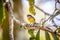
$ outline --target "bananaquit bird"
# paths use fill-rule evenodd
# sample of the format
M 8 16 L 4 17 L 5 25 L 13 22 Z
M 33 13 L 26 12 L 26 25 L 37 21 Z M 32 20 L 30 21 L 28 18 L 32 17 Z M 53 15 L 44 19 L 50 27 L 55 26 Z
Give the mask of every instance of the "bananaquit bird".
M 33 16 L 29 15 L 27 15 L 27 18 L 30 23 L 33 24 L 35 23 L 35 20 Z

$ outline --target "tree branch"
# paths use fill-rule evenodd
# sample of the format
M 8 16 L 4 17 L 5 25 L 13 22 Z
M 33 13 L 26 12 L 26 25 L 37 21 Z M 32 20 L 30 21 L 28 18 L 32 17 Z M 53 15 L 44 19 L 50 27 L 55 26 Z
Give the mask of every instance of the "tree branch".
M 5 0 L 7 1 L 6 4 L 8 5 L 4 5 L 8 7 L 6 8 L 9 10 L 7 10 L 9 13 L 9 30 L 10 40 L 14 40 L 13 30 L 14 26 L 14 21 L 13 23 L 14 19 L 13 21 L 13 15 L 12 17 L 13 12 L 11 6 L 10 1 Z M 11 1 L 12 1 L 13 0 L 11 0 Z
M 31 30 L 29 29 L 40 30 L 38 29 L 49 32 L 50 33 L 55 34 L 59 36 L 60 36 L 60 34 L 58 33 L 53 32 L 50 30 L 40 27 L 25 27 L 25 29 Z

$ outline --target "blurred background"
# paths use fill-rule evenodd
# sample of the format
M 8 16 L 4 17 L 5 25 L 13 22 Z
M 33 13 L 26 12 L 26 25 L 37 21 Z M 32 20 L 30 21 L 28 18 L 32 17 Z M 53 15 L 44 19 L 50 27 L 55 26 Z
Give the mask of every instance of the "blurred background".
M 12 7 L 13 14 L 17 21 L 17 22 L 16 21 L 12 21 L 13 22 L 13 24 L 11 23 L 11 24 L 9 24 L 11 22 L 11 20 L 9 21 L 9 17 L 10 17 L 9 10 L 8 10 L 9 7 L 7 7 L 5 6 L 5 2 L 8 2 L 9 0 L 2 0 L 0 1 L 0 40 L 12 40 L 10 39 L 10 35 L 9 35 L 9 28 L 10 28 L 10 26 L 12 24 L 12 26 L 11 26 L 13 29 L 10 29 L 10 30 L 14 30 L 12 31 L 13 33 L 12 33 L 14 37 L 14 40 L 60 40 L 60 37 L 59 36 L 57 36 L 55 34 L 54 35 L 50 33 L 49 32 L 47 33 L 44 30 L 40 30 L 40 33 L 39 33 L 39 30 L 34 30 L 34 31 L 32 35 L 34 34 L 36 38 L 36 39 L 32 38 L 32 39 L 29 39 L 31 37 L 31 34 L 29 34 L 30 32 L 28 32 L 28 29 L 25 29 L 23 28 L 24 26 L 21 28 L 21 24 L 19 24 L 20 21 L 26 23 L 26 24 L 31 24 L 31 23 L 40 23 L 42 19 L 47 20 L 52 15 L 55 9 L 55 3 L 57 2 L 55 0 L 11 0 L 11 7 Z M 55 22 L 55 25 L 57 26 L 57 28 L 60 27 L 60 14 L 54 17 L 53 20 L 54 20 L 54 23 L 52 21 L 49 20 L 45 24 L 44 26 L 48 26 L 52 31 L 55 31 L 56 30 L 56 27 L 52 25 L 54 25 Z M 56 8 L 59 10 L 60 10 L 60 3 L 57 3 Z M 27 17 L 27 15 L 30 15 L 31 16 L 31 19 L 29 21 Z M 40 8 L 39 8 L 34 7 L 33 5 L 35 5 Z M 39 10 L 39 8 L 42 9 L 43 11 Z M 29 2 L 31 2 L 30 5 Z M 31 11 L 28 10 L 31 9 Z M 50 37 L 50 39 L 48 37 Z M 31 3 L 33 3 L 31 4 Z M 34 4 L 32 5 L 32 4 Z M 32 7 L 30 8 L 30 7 Z M 43 11 L 45 11 L 43 12 Z M 32 12 L 34 12 L 32 13 Z M 46 15 L 46 14 L 48 14 Z M 34 20 L 32 21 L 32 20 Z M 38 36 L 38 35 L 40 35 Z M 46 36 L 47 35 L 47 37 Z M 50 35 L 48 36 L 48 35 Z M 34 2 L 33 2 L 34 1 Z M 45 12 L 45 13 L 44 13 Z M 41 24 L 40 25 L 41 25 Z M 32 33 L 32 32 L 31 32 Z M 37 36 L 36 36 L 37 35 Z M 47 38 L 48 38 L 48 39 Z

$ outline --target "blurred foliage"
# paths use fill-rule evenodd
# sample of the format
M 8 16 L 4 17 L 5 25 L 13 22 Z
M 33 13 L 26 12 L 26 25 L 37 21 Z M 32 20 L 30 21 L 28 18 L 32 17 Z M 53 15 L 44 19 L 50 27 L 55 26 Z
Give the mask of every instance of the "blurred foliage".
M 4 6 L 3 3 L 5 0 L 0 0 L 0 26 L 1 26 L 3 30 L 1 31 L 3 31 L 3 35 L 0 37 L 4 38 L 1 40 L 9 40 L 9 26 L 8 19 L 8 15 L 7 11 L 6 11 Z M 6 14 L 6 15 L 5 16 L 5 14 Z
M 34 31 L 35 30 L 31 29 L 27 31 L 29 32 L 27 33 L 29 33 L 31 37 L 30 36 L 29 40 L 40 40 L 40 31 L 39 29 L 35 37 L 34 32 Z
M 50 35 L 50 32 L 45 31 L 45 38 L 46 40 L 60 40 L 60 37 L 54 33 L 51 33 L 51 35 Z M 33 30 L 29 30 L 30 33 L 29 34 L 31 35 L 31 37 L 29 38 L 29 40 L 40 40 L 41 37 L 40 37 L 40 30 L 38 30 L 38 32 L 37 32 L 35 37 L 32 36 L 31 34 L 34 33 Z M 41 35 L 43 35 L 42 33 Z M 33 34 L 33 35 L 35 35 Z M 52 37 L 51 36 L 52 36 Z M 44 37 L 43 38 L 44 38 Z
M 34 15 L 35 15 L 34 3 L 34 0 L 28 0 L 29 2 L 29 12 Z
M 56 34 L 51 33 L 51 34 L 54 39 L 55 40 L 59 40 L 59 39 Z
M 40 40 L 40 31 L 39 29 L 36 35 L 36 40 Z
M 9 35 L 9 16 L 7 10 L 5 10 L 6 18 L 3 22 L 2 26 L 3 30 L 3 40 L 10 40 Z
M 1 25 L 3 17 L 3 0 L 0 0 L 0 25 Z
M 28 32 L 32 37 L 36 37 L 34 35 L 34 31 L 35 30 L 32 29 L 28 30 Z
M 49 34 L 49 32 L 45 32 L 45 34 L 46 40 L 51 40 Z
M 58 33 L 60 33 L 60 27 L 58 30 Z

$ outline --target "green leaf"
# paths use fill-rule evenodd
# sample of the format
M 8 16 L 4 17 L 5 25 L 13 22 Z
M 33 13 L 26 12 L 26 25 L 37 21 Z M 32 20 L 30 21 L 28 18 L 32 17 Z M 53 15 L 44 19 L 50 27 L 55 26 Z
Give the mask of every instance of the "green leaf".
M 45 32 L 45 34 L 46 40 L 51 40 L 48 32 Z
M 39 29 L 36 35 L 36 40 L 40 40 L 40 31 Z
M 36 37 L 34 35 L 34 31 L 35 30 L 31 29 L 27 31 L 29 32 L 28 33 L 32 36 L 30 37 Z
M 3 14 L 3 0 L 0 0 L 0 24 L 2 24 Z
M 30 39 L 28 40 L 35 40 L 35 37 L 30 37 Z
M 59 39 L 56 34 L 51 33 L 53 38 L 55 39 L 53 40 L 59 40 Z
M 29 12 L 34 15 L 35 15 L 35 10 L 33 4 L 34 6 L 34 0 L 28 0 L 29 2 Z

